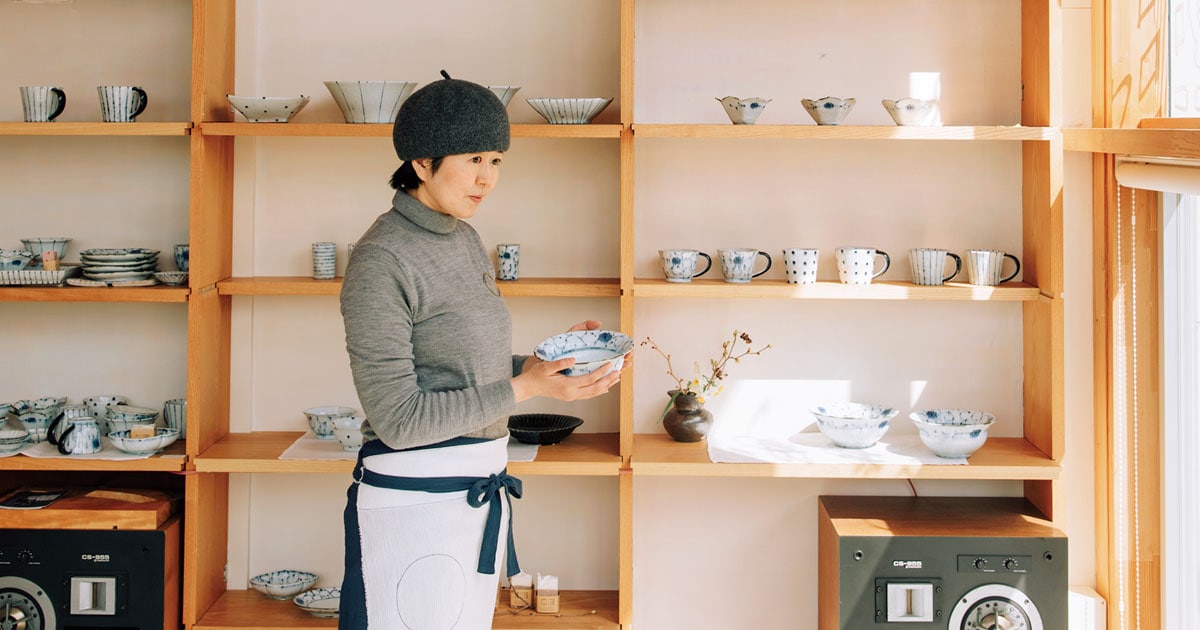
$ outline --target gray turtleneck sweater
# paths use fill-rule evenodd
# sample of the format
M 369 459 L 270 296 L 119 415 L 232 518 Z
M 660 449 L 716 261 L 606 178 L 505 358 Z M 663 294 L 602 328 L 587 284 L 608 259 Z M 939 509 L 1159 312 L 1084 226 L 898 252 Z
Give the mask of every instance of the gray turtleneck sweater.
M 515 411 L 515 397 L 508 379 L 518 374 L 525 357 L 511 354 L 511 317 L 494 281 L 494 268 L 475 229 L 453 217 L 433 211 L 403 191 L 396 192 L 392 209 L 379 217 L 357 243 L 346 272 L 341 293 L 341 307 L 353 379 L 370 428 L 391 448 L 401 449 L 434 443 L 457 437 L 503 438 L 507 433 L 507 416 Z

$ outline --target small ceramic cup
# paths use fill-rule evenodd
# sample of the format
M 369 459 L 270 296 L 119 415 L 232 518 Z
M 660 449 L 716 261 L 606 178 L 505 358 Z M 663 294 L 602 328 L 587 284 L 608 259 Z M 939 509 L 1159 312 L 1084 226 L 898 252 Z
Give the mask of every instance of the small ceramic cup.
M 97 86 L 103 122 L 135 122 L 137 116 L 144 111 L 148 103 L 147 93 L 143 88 L 136 86 Z
M 697 250 L 685 249 L 665 249 L 659 251 L 660 259 L 665 277 L 668 282 L 685 283 L 696 277 L 702 276 L 711 269 L 712 259 L 708 254 Z M 702 257 L 706 262 L 705 268 L 696 273 L 697 261 Z
M 78 416 L 71 418 L 60 416 L 51 425 L 47 434 L 47 440 L 52 444 L 56 445 L 59 452 L 65 455 L 75 455 L 94 454 L 101 450 L 99 425 L 95 418 L 88 416 Z
M 836 256 L 840 281 L 845 284 L 862 285 L 870 284 L 872 280 L 886 272 L 890 267 L 890 257 L 885 251 L 864 247 L 848 247 L 837 247 Z M 879 271 L 875 271 L 875 259 L 878 255 L 884 258 L 884 265 Z
M 791 248 L 782 250 L 785 267 L 785 277 L 788 284 L 815 284 L 818 265 L 818 249 Z
M 497 248 L 498 280 L 514 281 L 519 279 L 519 244 L 498 244 Z
M 962 259 L 958 255 L 943 249 L 925 248 L 915 248 L 909 250 L 910 267 L 913 284 L 932 286 L 941 285 L 951 280 L 960 273 L 962 266 Z M 954 271 L 948 275 L 944 275 L 946 258 L 953 259 L 955 266 Z
M 759 116 L 771 100 L 757 97 L 745 98 L 740 98 L 732 96 L 715 97 L 717 101 L 721 103 L 732 123 L 750 125 L 754 124 Z
M 364 439 L 362 427 L 364 417 L 356 415 L 347 417 L 341 417 L 333 419 L 333 433 L 342 450 L 349 452 L 355 452 L 361 449 Z
M 21 86 L 20 90 L 25 122 L 53 122 L 63 111 L 67 102 L 64 90 L 60 87 L 48 86 Z
M 190 263 L 190 244 L 176 244 L 173 248 L 174 257 L 178 270 L 185 272 L 189 271 Z
M 772 260 L 768 253 L 752 248 L 730 248 L 719 250 L 722 271 L 726 282 L 735 283 L 749 283 L 752 278 L 760 276 L 767 272 L 772 267 Z M 754 268 L 759 256 L 766 259 L 766 264 L 762 270 L 755 272 Z
M 856 103 L 856 99 L 852 98 L 845 99 L 828 96 L 820 99 L 802 99 L 801 103 L 809 114 L 818 125 L 839 125 L 845 118 Z
M 1020 272 L 1020 262 L 1016 257 L 1000 250 L 978 250 L 974 249 L 967 252 L 966 263 L 969 283 L 973 285 L 994 286 L 1010 281 Z M 1002 277 L 1003 264 L 1005 259 L 1009 259 L 1013 261 L 1015 268 L 1011 274 Z
M 315 279 L 331 279 L 335 277 L 336 269 L 336 244 L 332 242 L 314 242 L 312 245 L 312 262 L 313 268 L 312 277 Z
M 186 426 L 187 402 L 185 398 L 167 400 L 164 404 L 163 417 L 168 428 L 177 430 L 179 434 L 179 439 L 186 439 Z

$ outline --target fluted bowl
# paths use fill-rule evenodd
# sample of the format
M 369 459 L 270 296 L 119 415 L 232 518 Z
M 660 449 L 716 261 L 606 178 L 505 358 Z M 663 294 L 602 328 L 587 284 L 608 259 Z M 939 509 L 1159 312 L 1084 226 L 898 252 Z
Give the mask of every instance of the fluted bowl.
M 980 411 L 961 409 L 932 409 L 912 412 L 909 416 L 916 426 L 921 441 L 937 455 L 946 458 L 968 458 L 986 442 L 988 435 L 988 429 L 996 420 L 992 414 Z
M 855 449 L 869 448 L 877 443 L 889 429 L 891 418 L 898 414 L 898 410 L 894 408 L 862 403 L 845 402 L 814 406 L 809 412 L 816 417 L 819 431 L 839 447 Z
M 393 123 L 400 107 L 416 88 L 417 82 L 397 81 L 372 81 L 346 80 L 344 81 L 324 81 L 325 86 L 333 97 L 347 123 L 363 124 L 374 123 Z

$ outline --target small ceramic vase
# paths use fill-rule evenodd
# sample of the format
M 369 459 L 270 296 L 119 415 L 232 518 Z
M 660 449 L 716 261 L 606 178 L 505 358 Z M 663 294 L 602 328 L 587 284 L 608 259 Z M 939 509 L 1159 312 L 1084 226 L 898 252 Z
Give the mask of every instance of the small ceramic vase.
M 673 397 L 672 405 L 666 412 L 662 420 L 663 425 L 667 432 L 676 442 L 697 442 L 703 440 L 710 430 L 713 420 L 712 414 L 704 408 L 696 394 L 678 394 L 676 389 L 668 393 Z

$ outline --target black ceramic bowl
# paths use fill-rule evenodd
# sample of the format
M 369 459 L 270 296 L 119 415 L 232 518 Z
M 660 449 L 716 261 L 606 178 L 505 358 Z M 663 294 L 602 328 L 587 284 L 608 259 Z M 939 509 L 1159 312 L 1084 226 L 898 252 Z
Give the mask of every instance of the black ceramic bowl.
M 512 436 L 522 443 L 545 445 L 556 444 L 568 436 L 572 431 L 583 423 L 582 419 L 573 416 L 557 414 L 537 413 L 519 414 L 510 416 L 508 422 L 508 428 Z

